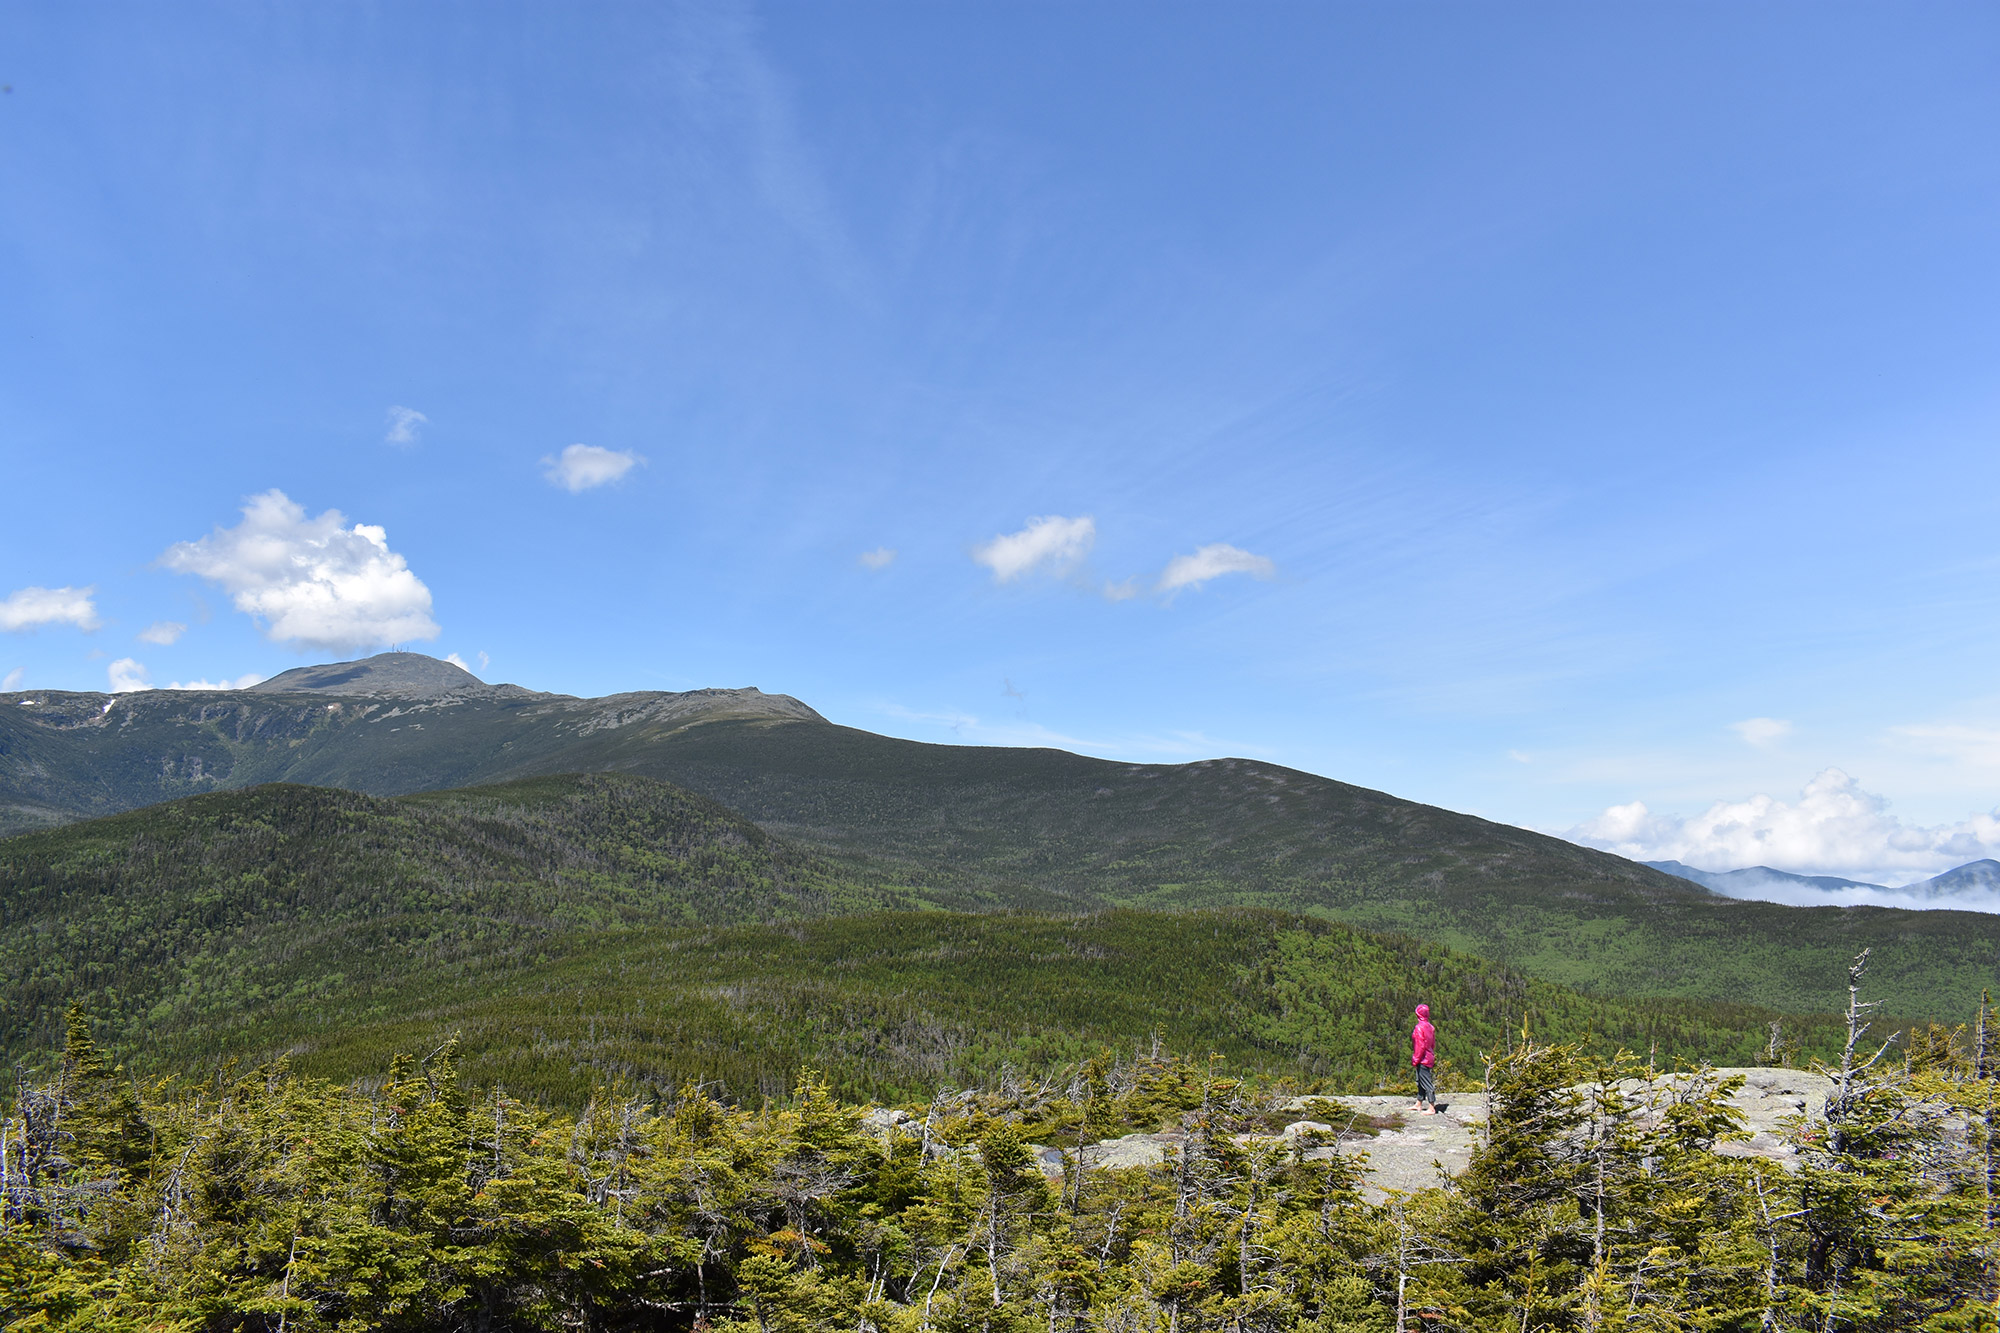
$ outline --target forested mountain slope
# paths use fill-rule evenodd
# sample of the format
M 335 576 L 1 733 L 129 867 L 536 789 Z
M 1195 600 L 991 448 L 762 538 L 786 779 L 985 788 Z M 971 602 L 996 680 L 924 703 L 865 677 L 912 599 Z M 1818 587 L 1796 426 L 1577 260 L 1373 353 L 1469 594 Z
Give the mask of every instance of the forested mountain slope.
M 280 780 L 393 795 L 551 773 L 621 771 L 663 779 L 712 797 L 770 828 L 844 856 L 880 863 L 892 877 L 1044 889 L 1083 901 L 1180 906 L 1302 894 L 1326 908 L 1492 886 L 1677 899 L 1707 896 L 1675 877 L 1563 841 L 1258 761 L 1225 759 L 1185 765 L 1128 765 L 1048 749 L 929 745 L 832 725 L 798 701 L 752 690 L 622 695 L 588 701 L 492 687 L 445 666 L 471 684 L 442 693 L 354 695 L 352 679 L 304 692 L 145 692 L 128 695 L 14 695 L 0 701 L 0 796 L 13 829 L 114 812 L 196 793 Z
M 486 1073 L 549 1088 L 603 1067 L 782 1083 L 802 1061 L 842 1068 L 857 1087 L 1071 1057 L 1087 1045 L 1136 1041 L 1152 1030 L 1285 1071 L 1374 1078 L 1393 1065 L 1401 1015 L 1421 998 L 1450 1007 L 1461 1039 L 1493 1040 L 1523 1018 L 1610 1040 L 1667 1040 L 1668 1051 L 1742 1061 L 1758 1046 L 1773 1015 L 1741 1007 L 1754 991 L 1648 999 L 1607 971 L 1586 994 L 1462 952 L 1352 931 L 1297 911 L 1076 914 L 1073 900 L 1039 898 L 1042 915 L 945 913 L 937 907 L 990 905 L 974 894 L 887 882 L 779 838 L 710 801 L 643 777 L 597 773 L 393 798 L 284 785 L 218 793 L 0 842 L 0 1055 L 46 1041 L 66 1004 L 85 1003 L 123 1047 L 182 1062 L 249 1044 L 314 1053 L 330 1073 L 359 1074 L 388 1045 L 462 1029 Z M 1776 909 L 1763 932 L 1733 932 L 1708 946 L 1722 975 L 1796 979 L 1786 1010 L 1825 1014 L 1835 1007 L 1851 940 L 1805 929 L 1827 915 Z M 1965 961 L 1961 950 L 1883 947 L 1882 994 L 1895 1012 L 1957 1020 L 1977 998 L 1981 972 Z
M 657 782 L 619 774 L 527 780 L 498 787 L 385 799 L 332 789 L 274 785 L 184 800 L 0 842 L 0 1048 L 13 1049 L 74 999 L 119 1016 L 125 1033 L 207 1023 L 288 1000 L 312 1005 L 390 980 L 425 984 L 439 977 L 489 969 L 557 934 L 670 924 L 725 924 L 777 920 L 902 901 L 854 886 L 822 858 L 787 844 L 712 802 Z
M 1504 1050 L 1526 1025 L 1538 1038 L 1583 1041 L 1599 1052 L 1657 1049 L 1660 1059 L 1754 1062 L 1765 1048 L 1774 1012 L 1736 1003 L 1589 996 L 1440 946 L 1267 911 L 1114 912 L 1082 917 L 1008 913 L 891 912 L 705 931 L 652 929 L 553 941 L 530 967 L 406 992 L 376 992 L 363 1004 L 268 1017 L 244 1029 L 209 1028 L 175 1037 L 175 1060 L 184 1066 L 232 1049 L 290 1049 L 299 1067 L 342 1078 L 381 1070 L 395 1051 L 458 1038 L 468 1076 L 559 1101 L 580 1100 L 591 1078 L 622 1077 L 668 1093 L 687 1080 L 712 1080 L 734 1097 L 780 1096 L 804 1065 L 825 1070 L 850 1094 L 905 1099 L 940 1081 L 967 1085 L 1038 1076 L 1109 1050 L 1130 1054 L 1154 1045 L 1221 1055 L 1224 1067 L 1354 1092 L 1407 1083 L 1411 1009 L 1429 1002 L 1442 1025 L 1447 1075 L 1478 1079 L 1482 1052 Z M 1794 1058 L 1838 1053 L 1839 1026 L 1831 1015 L 1781 1018 Z
M 564 1102 L 615 1076 L 671 1091 L 685 1080 L 719 1082 L 737 1096 L 778 1095 L 805 1065 L 826 1069 L 851 1093 L 900 1094 L 937 1079 L 988 1080 L 1152 1042 L 1220 1053 L 1235 1067 L 1365 1090 L 1400 1075 L 1410 1008 L 1428 1001 L 1448 1027 L 1447 1060 L 1466 1070 L 1525 1023 L 1536 1033 L 1718 1060 L 1751 1059 L 1776 1015 L 1740 1004 L 1592 997 L 1411 938 L 1378 936 L 1308 917 L 1253 910 L 1067 915 L 894 910 L 909 895 L 841 878 L 828 864 L 699 799 L 647 779 L 598 774 L 392 799 L 285 785 L 201 797 L 0 844 L 0 1054 L 20 1055 L 53 1038 L 71 1002 L 97 1015 L 106 1038 L 147 1070 L 203 1068 L 223 1054 L 289 1054 L 299 1068 L 346 1078 L 378 1073 L 395 1050 L 459 1038 L 468 1076 Z M 1827 1019 L 1785 1019 L 1790 1036 L 1827 1049 L 1834 1029 Z
M 1882 987 L 1904 1012 L 1957 1014 L 2000 981 L 2000 916 L 1862 908 L 1804 909 L 1728 900 L 1644 866 L 1556 839 L 1261 762 L 1224 759 L 1184 765 L 1128 765 L 1051 750 L 926 745 L 832 725 L 797 700 L 745 690 L 572 699 L 474 683 L 423 697 L 365 693 L 366 678 L 304 692 L 32 696 L 33 707 L 0 703 L 0 777 L 17 826 L 270 780 L 306 781 L 387 795 L 569 771 L 634 773 L 671 782 L 719 801 L 793 843 L 834 859 L 851 882 L 899 885 L 929 904 L 1028 909 L 1253 905 L 1323 915 L 1439 941 L 1571 986 L 1611 993 L 1733 998 L 1801 1012 L 1830 1004 L 1829 967 L 1872 946 Z

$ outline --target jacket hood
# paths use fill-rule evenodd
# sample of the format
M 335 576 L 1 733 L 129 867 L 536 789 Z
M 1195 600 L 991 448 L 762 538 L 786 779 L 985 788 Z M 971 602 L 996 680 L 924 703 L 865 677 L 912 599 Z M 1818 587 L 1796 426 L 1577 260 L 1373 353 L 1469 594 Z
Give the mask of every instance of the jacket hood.
M 1430 1016 L 1430 1010 L 1428 1004 L 1420 1004 L 1416 1007 L 1415 1014 L 1419 1019 L 1428 1020 Z

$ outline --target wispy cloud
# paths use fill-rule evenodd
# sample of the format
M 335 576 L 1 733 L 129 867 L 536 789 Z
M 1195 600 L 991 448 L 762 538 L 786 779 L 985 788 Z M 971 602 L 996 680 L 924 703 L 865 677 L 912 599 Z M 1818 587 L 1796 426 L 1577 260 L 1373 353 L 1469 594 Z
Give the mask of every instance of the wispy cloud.
M 1568 831 L 1569 839 L 1641 861 L 1676 860 L 1703 870 L 1722 871 L 1763 866 L 1799 874 L 1824 875 L 1892 885 L 1927 878 L 1967 862 L 2000 855 L 2000 810 L 1955 823 L 1928 827 L 1909 824 L 1888 812 L 1888 800 L 1865 790 L 1845 772 L 1830 767 L 1811 779 L 1794 803 L 1759 794 L 1739 801 L 1715 801 L 1706 811 L 1691 817 L 1654 813 L 1641 801 L 1610 807 L 1603 814 Z
M 254 672 L 247 673 L 232 680 L 227 679 L 215 682 L 199 679 L 187 682 L 174 681 L 164 688 L 171 690 L 190 691 L 227 691 L 244 689 L 261 682 L 265 677 Z
M 1229 754 L 1254 757 L 1268 753 L 1260 747 L 1218 741 L 1198 731 L 1176 731 L 1093 738 L 1070 735 L 1021 718 L 993 720 L 964 711 L 911 709 L 897 704 L 882 704 L 875 710 L 883 716 L 948 732 L 954 740 L 969 744 L 1020 747 L 1047 747 L 1132 761 L 1153 760 L 1183 761 Z
M 885 569 L 897 559 L 897 551 L 886 546 L 863 552 L 858 558 L 858 562 L 867 569 L 877 571 Z
M 1138 596 L 1141 590 L 1137 578 L 1129 578 L 1116 582 L 1107 580 L 1102 587 L 1103 596 L 1109 601 L 1118 602 L 1126 601 Z
M 567 447 L 557 456 L 546 456 L 541 460 L 545 467 L 545 477 L 550 483 L 574 493 L 616 482 L 645 460 L 632 451 L 617 451 L 579 443 Z
M 863 266 L 840 218 L 835 199 L 801 129 L 791 90 L 779 67 L 764 52 L 758 41 L 758 19 L 749 5 L 689 5 L 680 10 L 685 27 L 676 62 L 678 91 L 695 119 L 715 133 L 722 151 L 717 157 L 741 173 L 761 204 L 817 256 L 822 274 L 829 285 L 851 297 L 866 297 L 868 283 Z
M 1018 532 L 998 535 L 973 550 L 972 559 L 992 570 L 996 583 L 1006 583 L 1038 569 L 1059 574 L 1070 571 L 1088 555 L 1096 539 L 1096 525 L 1090 516 L 1075 517 L 1044 516 L 1029 519 L 1026 526 Z
M 1890 739 L 1900 747 L 1974 768 L 2000 769 L 2000 730 L 1960 724 L 1925 724 L 1894 727 L 1889 732 Z
M 400 446 L 412 446 L 420 441 L 420 427 L 428 423 L 428 417 L 422 412 L 405 406 L 392 406 L 387 409 L 387 428 L 384 438 L 385 443 Z
M 148 679 L 149 673 L 146 667 L 135 659 L 127 657 L 112 662 L 107 669 L 109 691 L 114 694 L 142 691 L 154 688 Z
M 1271 560 L 1226 543 L 1214 543 L 1200 547 L 1191 554 L 1175 556 L 1167 565 L 1158 582 L 1158 590 L 1166 595 L 1188 588 L 1198 588 L 1209 580 L 1229 574 L 1247 574 L 1260 579 L 1275 577 L 1275 565 Z
M 4 679 L 0 679 L 0 691 L 11 692 L 18 689 L 25 680 L 26 672 L 25 667 L 16 667 L 7 673 Z
M 136 636 L 140 641 L 161 646 L 171 646 L 186 632 L 187 624 L 179 622 L 159 621 L 148 626 Z
M 1793 729 L 1791 722 L 1767 717 L 1754 717 L 1729 724 L 1747 744 L 1760 748 L 1769 748 L 1789 735 Z
M 343 513 L 330 509 L 313 518 L 281 491 L 274 489 L 246 500 L 241 523 L 231 528 L 217 527 L 209 536 L 171 546 L 159 559 L 167 568 L 205 578 L 229 592 L 237 609 L 258 621 L 270 639 L 326 649 L 358 649 L 391 642 L 432 639 L 438 635 L 429 589 L 388 546 L 385 528 L 359 523 L 349 526 Z
M 0 630 L 21 631 L 49 624 L 68 624 L 84 630 L 95 630 L 101 625 L 93 600 L 94 587 L 78 588 L 67 586 L 54 589 L 32 586 L 17 590 L 0 603 Z

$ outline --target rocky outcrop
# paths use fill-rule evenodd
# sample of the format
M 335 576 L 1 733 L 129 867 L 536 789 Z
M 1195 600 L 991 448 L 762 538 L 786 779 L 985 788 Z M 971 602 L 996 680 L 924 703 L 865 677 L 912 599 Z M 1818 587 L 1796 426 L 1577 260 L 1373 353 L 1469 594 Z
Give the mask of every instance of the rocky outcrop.
M 1412 1099 L 1402 1096 L 1300 1097 L 1279 1105 L 1279 1110 L 1323 1117 L 1289 1122 L 1279 1135 L 1237 1135 L 1237 1142 L 1303 1145 L 1308 1158 L 1340 1153 L 1365 1159 L 1364 1195 L 1372 1202 L 1382 1202 L 1391 1191 L 1406 1193 L 1437 1185 L 1468 1168 L 1487 1117 L 1482 1093 L 1445 1094 L 1435 1115 L 1414 1114 Z M 1792 1118 L 1821 1119 L 1831 1080 L 1812 1072 L 1767 1068 L 1724 1068 L 1711 1071 L 1712 1076 L 1745 1080 L 1728 1101 L 1742 1116 L 1747 1138 L 1717 1145 L 1722 1156 L 1767 1159 L 1796 1170 L 1797 1151 L 1785 1132 Z M 1186 1131 L 1173 1129 L 1152 1133 L 1133 1133 L 1084 1146 L 1080 1154 L 1087 1170 L 1112 1170 L 1157 1166 L 1171 1161 L 1188 1139 Z M 1643 1119 L 1657 1115 L 1685 1085 L 1685 1076 L 1671 1076 L 1659 1081 L 1649 1103 L 1637 1081 L 1620 1086 L 1635 1103 L 1633 1114 Z M 878 1134 L 921 1132 L 921 1121 L 900 1110 L 877 1108 L 864 1115 L 863 1128 Z M 1064 1173 L 1066 1155 L 1059 1149 L 1030 1144 L 1052 1179 Z

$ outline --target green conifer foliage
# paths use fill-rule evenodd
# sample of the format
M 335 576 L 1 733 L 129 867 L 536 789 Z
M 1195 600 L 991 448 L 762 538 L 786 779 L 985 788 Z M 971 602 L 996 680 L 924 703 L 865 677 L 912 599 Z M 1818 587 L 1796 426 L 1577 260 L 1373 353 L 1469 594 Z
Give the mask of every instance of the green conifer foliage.
M 396 1059 L 384 1079 L 341 1085 L 301 1075 L 284 1064 L 137 1089 L 104 1062 L 79 1015 L 46 1077 L 24 1079 L 6 1111 L 0 1212 L 0 1328 L 125 1333 L 498 1333 L 512 1330 L 948 1333 L 1469 1333 L 1637 1330 L 1994 1333 L 2000 1266 L 1992 1225 L 1994 1069 L 1985 1013 L 1956 1038 L 1960 1058 L 1871 1062 L 1859 1039 L 1824 1116 L 1799 1117 L 1797 1167 L 1739 1155 L 1733 1081 L 1699 1065 L 1663 1070 L 1634 1057 L 1519 1039 L 1487 1068 L 1485 1140 L 1458 1179 L 1386 1198 L 1367 1188 L 1359 1134 L 1275 1132 L 1291 1089 L 1225 1075 L 1214 1060 L 1093 1058 L 1043 1081 L 1012 1073 L 995 1087 L 937 1091 L 925 1105 L 866 1114 L 809 1070 L 784 1098 L 742 1106 L 691 1083 L 666 1100 L 620 1084 L 600 1086 L 577 1114 L 464 1083 L 452 1044 Z M 1086 1171 L 1073 1143 L 1048 1143 L 1082 1124 L 1093 1137 L 1140 1125 L 1168 1149 L 1159 1165 Z

